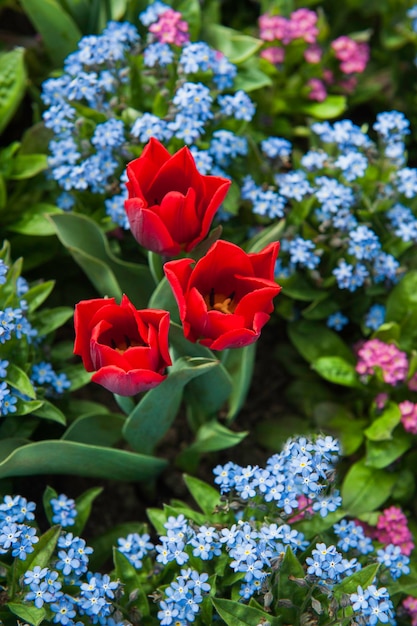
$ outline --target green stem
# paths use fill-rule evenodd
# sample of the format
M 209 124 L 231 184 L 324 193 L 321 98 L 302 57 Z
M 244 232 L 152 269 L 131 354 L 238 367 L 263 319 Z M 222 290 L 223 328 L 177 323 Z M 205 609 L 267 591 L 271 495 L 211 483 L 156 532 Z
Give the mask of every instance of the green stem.
M 161 256 L 151 251 L 148 251 L 148 263 L 151 274 L 154 280 L 156 285 L 158 285 L 164 277 L 163 266 L 162 260 Z

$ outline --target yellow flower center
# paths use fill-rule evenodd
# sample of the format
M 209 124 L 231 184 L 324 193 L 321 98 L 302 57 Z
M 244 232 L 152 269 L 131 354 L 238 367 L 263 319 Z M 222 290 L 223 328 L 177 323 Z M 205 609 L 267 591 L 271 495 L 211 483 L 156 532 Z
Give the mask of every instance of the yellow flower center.
M 209 294 L 204 297 L 205 302 L 207 306 L 208 310 L 216 310 L 221 312 L 225 314 L 233 314 L 237 305 L 234 301 L 235 292 L 233 292 L 228 296 L 222 293 L 216 293 L 212 287 Z

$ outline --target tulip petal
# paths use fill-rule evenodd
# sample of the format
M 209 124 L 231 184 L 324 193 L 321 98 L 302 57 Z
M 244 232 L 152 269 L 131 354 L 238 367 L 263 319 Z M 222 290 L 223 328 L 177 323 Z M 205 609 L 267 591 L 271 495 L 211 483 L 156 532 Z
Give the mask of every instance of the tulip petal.
M 73 352 L 82 358 L 84 366 L 87 371 L 92 371 L 94 367 L 91 359 L 89 342 L 91 330 L 91 321 L 96 312 L 104 307 L 112 305 L 116 303 L 114 298 L 103 299 L 103 298 L 80 301 L 75 307 L 74 317 L 75 337 L 74 348 Z
M 181 249 L 180 245 L 174 241 L 170 233 L 158 214 L 150 208 L 144 208 L 138 205 L 139 203 L 136 198 L 125 200 L 125 207 L 131 230 L 133 235 L 140 245 L 158 254 L 166 254 L 175 255 L 179 253 Z
M 253 270 L 255 276 L 262 277 L 273 281 L 276 262 L 280 247 L 280 242 L 272 242 L 264 248 L 261 252 L 249 254 L 250 260 L 252 264 Z
M 236 328 L 224 334 L 214 340 L 202 340 L 199 342 L 212 350 L 222 350 L 230 348 L 239 348 L 244 347 L 253 343 L 259 338 L 259 333 L 247 328 Z
M 109 365 L 94 373 L 92 377 L 92 381 L 98 383 L 111 392 L 124 396 L 132 396 L 138 393 L 149 390 L 163 382 L 166 376 L 149 370 L 136 369 L 126 372 L 114 365 Z

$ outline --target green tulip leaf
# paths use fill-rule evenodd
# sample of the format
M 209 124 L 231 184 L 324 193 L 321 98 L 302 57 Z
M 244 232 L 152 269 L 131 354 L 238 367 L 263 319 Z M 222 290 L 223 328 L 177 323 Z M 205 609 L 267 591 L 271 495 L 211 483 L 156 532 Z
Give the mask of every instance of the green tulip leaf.
M 51 215 L 50 218 L 55 226 L 58 238 L 71 254 L 76 262 L 80 265 L 101 296 L 115 297 L 119 301 L 123 293 L 127 294 L 134 305 L 140 308 L 145 308 L 154 289 L 154 282 L 149 268 L 145 265 L 122 261 L 111 252 L 106 236 L 95 222 L 85 216 L 76 214 L 63 214 L 59 215 Z
M 124 425 L 123 432 L 125 438 L 134 450 L 147 454 L 152 452 L 157 444 L 164 436 L 172 424 L 177 414 L 182 400 L 184 387 L 195 377 L 200 376 L 219 364 L 217 360 L 201 358 L 184 358 L 175 361 L 166 379 L 156 388 L 148 391 L 128 418 Z
M 166 465 L 165 460 L 122 450 L 62 440 L 46 440 L 21 446 L 16 449 L 0 463 L 0 478 L 19 476 L 50 474 L 54 475 L 58 474 L 79 475 L 87 477 L 102 478 L 130 481 L 137 480 L 148 480 L 156 476 Z
M 123 438 L 122 433 L 122 429 L 125 422 L 125 418 L 119 414 L 106 412 L 104 413 L 81 416 L 72 423 L 61 438 L 62 440 L 108 447 L 114 446 Z
M 82 36 L 81 32 L 71 17 L 64 9 L 61 3 L 57 0 L 20 0 L 26 14 L 33 24 L 37 32 L 39 32 L 52 60 L 58 65 L 61 65 L 67 56 L 76 49 L 78 43 Z
M 254 367 L 256 351 L 256 343 L 254 343 L 242 348 L 228 350 L 224 364 L 232 380 L 232 389 L 228 401 L 228 407 L 227 420 L 233 420 L 241 409 L 245 401 L 251 384 Z

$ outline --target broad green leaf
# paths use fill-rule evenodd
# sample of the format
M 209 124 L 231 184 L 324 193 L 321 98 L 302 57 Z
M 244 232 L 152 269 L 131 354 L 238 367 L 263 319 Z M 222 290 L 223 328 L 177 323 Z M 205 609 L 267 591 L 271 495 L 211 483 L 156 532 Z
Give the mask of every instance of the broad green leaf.
M 104 478 L 115 480 L 148 480 L 155 477 L 167 465 L 164 460 L 153 457 L 121 450 L 60 440 L 46 440 L 19 447 L 0 463 L 0 478 L 19 476 L 50 474 L 59 474 L 80 475 L 85 477 Z
M 227 420 L 233 420 L 244 404 L 252 381 L 256 351 L 256 342 L 250 345 L 239 349 L 229 350 L 225 363 L 226 368 L 232 380 L 232 389 L 228 401 L 228 407 Z
M 42 400 L 42 406 L 32 412 L 37 417 L 50 420 L 61 424 L 65 426 L 66 424 L 66 418 L 62 411 L 53 404 L 46 400 Z
M 262 69 L 258 58 L 253 57 L 248 59 L 239 65 L 237 74 L 234 81 L 234 89 L 238 90 L 242 90 L 248 93 L 257 90 L 264 89 L 273 85 L 273 83 L 271 79 Z
M 221 51 L 232 63 L 237 64 L 244 62 L 256 53 L 264 43 L 260 40 L 242 33 L 233 29 L 217 24 L 210 24 L 207 29 L 207 41 L 217 50 Z
M 328 120 L 339 116 L 346 110 L 347 100 L 345 96 L 339 95 L 329 95 L 323 102 L 319 102 L 307 104 L 304 104 L 300 107 L 302 112 L 317 119 Z
M 156 388 L 148 391 L 124 424 L 123 433 L 125 438 L 134 450 L 144 453 L 151 453 L 157 444 L 164 436 L 172 424 L 179 410 L 185 385 L 195 377 L 199 376 L 218 365 L 218 361 L 202 358 L 181 358 L 174 362 L 166 379 Z
M 46 216 L 50 214 L 61 214 L 63 211 L 56 206 L 44 203 L 37 203 L 26 210 L 20 218 L 8 227 L 12 231 L 25 235 L 34 236 L 50 236 L 55 234 L 55 229 L 48 218 Z
M 258 626 L 261 624 L 269 624 L 272 626 L 278 626 L 281 622 L 281 618 L 278 616 L 272 616 L 271 614 L 253 607 L 243 604 L 239 602 L 222 598 L 213 598 L 212 596 L 211 600 L 217 612 L 223 621 L 229 626 Z
M 32 318 L 33 325 L 36 327 L 40 336 L 46 335 L 64 325 L 69 319 L 73 317 L 73 309 L 68 307 L 55 307 L 54 309 L 48 309 L 44 308 L 40 311 L 34 314 Z
M 344 579 L 333 587 L 333 592 L 336 598 L 340 599 L 343 594 L 349 594 L 356 593 L 358 585 L 365 589 L 373 582 L 380 567 L 380 563 L 374 563 L 367 566 Z
M 217 366 L 209 370 L 203 375 L 193 379 L 185 386 L 184 399 L 193 425 L 198 425 L 217 414 L 224 406 L 231 394 L 233 389 L 232 381 L 228 371 L 213 352 L 209 349 L 197 343 L 193 343 L 185 339 L 182 327 L 171 322 L 169 340 L 175 351 L 176 358 L 184 356 L 201 358 L 217 361 Z
M 37 309 L 48 297 L 52 291 L 56 282 L 52 280 L 41 283 L 30 288 L 25 294 L 25 301 L 27 302 L 29 310 L 31 313 Z
M 47 169 L 48 166 L 47 155 L 43 154 L 19 154 L 12 160 L 12 169 L 8 177 L 13 180 L 21 180 L 31 178 L 43 171 Z
M 25 67 L 24 56 L 25 52 L 24 48 L 20 47 L 8 52 L 0 53 L 0 83 L 1 87 L 0 96 L 0 133 L 4 130 L 9 122 L 12 118 L 24 95 L 26 87 L 27 75 Z
M 192 476 L 184 475 L 183 477 L 188 489 L 201 510 L 208 515 L 211 515 L 215 509 L 220 503 L 220 494 L 214 487 Z
M 56 0 L 20 0 L 25 12 L 42 38 L 51 58 L 57 66 L 60 66 L 68 55 L 75 50 L 82 34 L 69 14 L 65 12 L 61 4 Z
M 355 359 L 352 352 L 339 336 L 336 332 L 324 327 L 322 323 L 305 320 L 299 320 L 288 325 L 288 333 L 291 341 L 300 353 L 307 361 L 311 363 L 322 357 L 329 356 L 338 356 L 350 363 L 355 363 Z
M 395 432 L 393 438 L 385 441 L 374 441 L 368 440 L 366 443 L 367 450 L 366 455 L 366 464 L 374 468 L 385 468 L 398 459 L 412 446 L 413 440 L 411 435 L 399 429 L 398 432 Z
M 395 475 L 383 469 L 378 469 L 368 466 L 365 459 L 361 459 L 351 466 L 344 480 L 341 491 L 344 509 L 347 510 L 349 515 L 353 517 L 372 511 L 380 507 L 390 496 L 396 481 Z
M 393 438 L 392 437 L 392 432 L 396 426 L 400 423 L 401 417 L 401 412 L 397 404 L 393 402 L 389 402 L 379 417 L 372 422 L 372 423 L 364 432 L 367 438 L 373 441 L 381 441 Z
M 49 216 L 56 228 L 58 237 L 84 271 L 101 295 L 113 297 L 119 300 L 123 293 L 127 294 L 133 304 L 139 308 L 145 308 L 154 289 L 154 282 L 148 267 L 145 265 L 126 262 L 119 259 L 111 252 L 107 239 L 97 224 L 85 216 L 73 213 Z
M 96 414 L 81 416 L 72 423 L 60 439 L 70 441 L 107 447 L 111 447 L 115 445 L 123 438 L 122 433 L 122 429 L 125 422 L 125 418 L 119 414 L 106 412 L 106 413 L 101 412 L 100 414 Z
M 27 374 L 23 370 L 13 363 L 9 363 L 7 370 L 6 381 L 9 384 L 25 395 L 32 399 L 36 399 L 36 393 L 30 380 Z
M 0 441 L 0 461 L 9 456 L 13 451 L 21 446 L 28 444 L 29 442 L 28 438 L 18 437 L 9 437 L 5 439 L 3 437 Z
M 344 386 L 351 387 L 362 387 L 354 366 L 343 358 L 339 356 L 323 356 L 313 361 L 311 364 L 312 369 L 318 373 L 322 377 L 330 382 Z
M 86 491 L 76 498 L 75 503 L 77 512 L 77 516 L 75 519 L 75 524 L 71 528 L 72 532 L 77 536 L 81 536 L 85 526 L 91 513 L 92 506 L 96 498 L 102 493 L 103 489 L 102 487 L 95 487 L 97 488 L 92 488 Z
M 44 608 L 36 608 L 35 606 L 27 605 L 16 602 L 8 602 L 6 605 L 12 613 L 22 620 L 27 624 L 31 626 L 39 626 L 46 618 L 47 614 Z
M 179 322 L 179 315 L 178 306 L 171 287 L 167 279 L 164 277 L 155 289 L 150 298 L 148 305 L 149 308 L 161 309 L 169 312 L 171 317 L 172 322 Z

